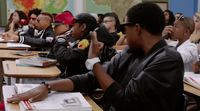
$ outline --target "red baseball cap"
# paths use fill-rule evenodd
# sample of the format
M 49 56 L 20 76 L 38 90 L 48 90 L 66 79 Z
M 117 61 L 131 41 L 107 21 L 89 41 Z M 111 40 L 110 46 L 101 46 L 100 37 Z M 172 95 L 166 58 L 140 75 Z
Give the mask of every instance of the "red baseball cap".
M 58 23 L 62 23 L 63 24 L 72 26 L 74 23 L 74 17 L 70 11 L 65 11 L 55 16 L 54 22 L 55 24 Z

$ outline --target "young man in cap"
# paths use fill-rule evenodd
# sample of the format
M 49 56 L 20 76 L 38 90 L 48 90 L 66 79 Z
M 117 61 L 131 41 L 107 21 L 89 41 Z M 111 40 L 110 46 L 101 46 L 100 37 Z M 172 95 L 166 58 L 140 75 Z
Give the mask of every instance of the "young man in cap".
M 94 30 L 97 26 L 97 22 L 95 18 L 92 15 L 85 13 L 78 14 L 75 18 L 71 17 L 69 17 L 69 12 L 64 12 L 60 14 L 58 14 L 55 18 L 55 25 L 54 29 L 57 36 L 56 37 L 54 44 L 48 57 L 57 59 L 60 64 L 59 69 L 60 67 L 61 72 L 62 72 L 60 76 L 64 78 L 74 75 L 88 72 L 88 71 L 85 66 L 85 62 L 87 58 L 88 54 L 89 44 L 89 38 L 88 36 L 89 32 Z M 70 31 L 66 31 L 72 26 L 73 24 L 73 26 Z
M 129 48 L 125 50 L 121 53 L 117 55 L 108 63 L 104 64 L 104 68 L 99 64 L 99 60 L 98 56 L 101 48 L 96 36 L 95 32 L 92 33 L 92 38 L 87 62 L 86 63 L 87 68 L 92 71 L 84 75 L 72 76 L 67 79 L 49 82 L 25 93 L 13 96 L 6 101 L 11 102 L 15 102 L 21 100 L 26 100 L 31 99 L 32 102 L 37 100 L 41 100 L 48 96 L 48 90 L 61 91 L 74 91 L 87 92 L 93 90 L 99 86 L 102 88 L 105 93 L 104 95 L 105 111 L 177 111 L 182 111 L 184 101 L 182 96 L 183 90 L 183 63 L 180 55 L 175 49 L 168 46 L 165 41 L 161 39 L 161 34 L 164 27 L 164 16 L 161 9 L 156 5 L 152 3 L 145 2 L 134 6 L 128 10 L 125 21 L 126 23 L 122 25 L 126 34 L 128 44 Z

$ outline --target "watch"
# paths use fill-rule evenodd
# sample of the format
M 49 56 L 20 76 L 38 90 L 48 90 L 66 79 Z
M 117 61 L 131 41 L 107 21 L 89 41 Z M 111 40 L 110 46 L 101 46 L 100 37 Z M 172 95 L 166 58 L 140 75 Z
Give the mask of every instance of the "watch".
M 100 62 L 100 59 L 98 57 L 94 57 L 96 58 L 88 59 L 86 60 L 85 64 L 87 69 L 89 70 L 93 70 L 94 63 L 95 65 L 96 63 Z
M 66 40 L 64 38 L 60 37 L 57 39 L 57 42 L 66 42 Z
M 47 83 L 44 81 L 40 83 L 43 85 L 45 85 L 48 90 L 48 93 L 51 93 L 51 86 Z

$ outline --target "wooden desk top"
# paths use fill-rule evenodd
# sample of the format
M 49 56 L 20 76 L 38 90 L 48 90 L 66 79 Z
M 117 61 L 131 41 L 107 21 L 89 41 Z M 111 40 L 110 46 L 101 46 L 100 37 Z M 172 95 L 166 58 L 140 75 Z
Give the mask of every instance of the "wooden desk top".
M 8 103 L 6 101 L 8 97 L 11 97 L 11 95 L 15 94 L 14 87 L 15 86 L 3 86 L 3 94 L 5 106 L 5 110 L 8 111 L 20 111 L 19 106 L 18 104 L 14 104 Z M 92 107 L 93 111 L 103 111 L 90 97 L 86 96 L 85 97 L 85 98 Z
M 7 47 L 7 43 L 0 43 L 0 49 L 9 50 L 27 50 L 31 48 L 9 48 Z
M 2 63 L 3 65 L 4 75 L 9 77 L 22 78 L 53 78 L 58 77 L 61 72 L 60 71 L 57 67 L 58 66 L 53 66 L 42 68 L 38 67 L 24 66 L 16 66 L 16 65 L 15 61 L 3 61 Z
M 200 96 L 200 89 L 194 87 L 188 84 L 184 83 L 184 91 L 188 92 L 197 96 Z
M 29 58 L 35 56 L 37 56 L 38 53 L 42 53 L 45 51 L 31 51 L 37 54 L 36 55 L 28 56 L 24 56 L 16 55 L 15 53 L 20 50 L 0 50 L 0 59 L 14 59 L 25 58 Z M 46 53 L 47 53 L 47 52 L 46 51 Z

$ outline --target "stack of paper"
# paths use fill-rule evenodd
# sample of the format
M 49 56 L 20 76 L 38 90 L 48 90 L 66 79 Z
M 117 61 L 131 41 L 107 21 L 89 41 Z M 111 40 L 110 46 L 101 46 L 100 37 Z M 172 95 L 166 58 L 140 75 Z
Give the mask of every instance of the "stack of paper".
M 192 72 L 185 72 L 184 77 L 184 82 L 193 86 L 200 89 L 200 74 L 196 74 Z
M 21 101 L 20 104 L 20 110 L 23 111 L 92 111 L 92 109 L 90 105 L 85 99 L 82 95 L 81 93 L 77 92 L 72 93 L 60 92 L 53 92 L 49 94 L 47 98 L 41 101 L 37 102 L 31 103 L 28 101 Z M 39 85 L 35 84 L 16 84 L 15 86 L 17 91 L 21 93 L 22 92 L 26 91 Z
M 7 47 L 10 48 L 31 48 L 31 46 L 26 44 L 16 43 L 7 43 Z
M 20 59 L 16 59 L 16 65 L 20 65 L 18 66 L 23 65 L 21 66 L 27 65 L 32 66 L 45 67 L 49 66 L 54 65 L 57 63 L 57 60 L 48 58 L 40 57 L 31 57 L 33 58 Z

